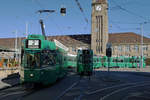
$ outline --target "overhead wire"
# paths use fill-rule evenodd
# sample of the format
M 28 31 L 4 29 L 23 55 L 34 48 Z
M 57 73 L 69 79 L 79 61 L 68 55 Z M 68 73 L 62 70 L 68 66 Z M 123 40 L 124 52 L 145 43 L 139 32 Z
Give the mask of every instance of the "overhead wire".
M 127 29 L 132 30 L 139 30 L 139 28 L 120 28 L 120 25 L 119 28 L 117 24 L 131 24 L 129 25 L 133 24 L 131 25 L 135 24 L 133 25 L 138 25 L 142 23 L 145 24 L 149 24 L 150 22 L 150 20 L 146 18 L 143 16 L 137 14 L 125 8 L 118 4 L 115 0 L 110 0 L 117 6 L 112 7 L 112 9 L 109 10 L 112 10 L 113 8 L 118 9 L 117 8 L 125 12 L 137 17 L 142 19 L 145 21 L 137 23 L 125 22 L 117 22 L 109 21 L 112 23 L 117 27 L 122 30 L 129 30 Z
M 135 16 L 145 20 L 149 22 L 150 20 L 144 17 L 133 12 L 125 8 L 118 4 L 117 3 L 116 1 L 112 0 L 112 1 L 119 9 L 128 13 Z
M 84 28 L 85 32 L 88 28 L 89 22 L 89 19 L 86 17 L 85 12 L 81 5 L 81 4 L 78 0 L 74 0 L 77 6 L 82 14 L 83 17 L 86 24 L 86 26 Z
M 83 16 L 86 23 L 88 24 L 89 23 L 88 19 L 85 15 L 84 11 L 79 1 L 77 0 L 75 0 L 76 3 Z
M 52 21 L 51 19 L 52 24 L 53 22 L 54 24 L 60 33 L 64 32 L 60 29 L 60 28 L 58 24 L 56 23 L 52 17 L 51 16 Z M 45 8 L 44 5 L 43 5 L 37 0 L 33 0 L 41 9 L 44 9 Z M 46 13 L 49 14 L 43 19 L 48 19 L 50 17 L 50 13 Z M 40 18 L 42 16 L 40 13 Z M 36 1 L 37 2 L 35 2 L 35 1 Z
M 40 8 L 44 9 L 43 5 L 38 1 L 40 0 L 32 0 L 32 2 L 35 2 Z

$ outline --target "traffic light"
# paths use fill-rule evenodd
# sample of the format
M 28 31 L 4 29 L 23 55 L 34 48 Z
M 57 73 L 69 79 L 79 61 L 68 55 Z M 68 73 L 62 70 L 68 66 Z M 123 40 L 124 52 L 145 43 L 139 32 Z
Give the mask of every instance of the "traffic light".
M 106 49 L 106 55 L 107 57 L 111 57 L 112 55 L 112 49 L 110 47 Z
M 66 14 L 66 7 L 65 9 L 64 7 L 60 9 L 60 12 L 62 16 L 65 16 Z

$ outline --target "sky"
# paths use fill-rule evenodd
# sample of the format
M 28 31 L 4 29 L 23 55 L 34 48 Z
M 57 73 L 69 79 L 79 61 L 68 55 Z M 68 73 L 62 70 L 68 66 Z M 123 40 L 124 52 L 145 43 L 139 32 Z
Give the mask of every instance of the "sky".
M 59 35 L 84 34 L 90 34 L 91 32 L 91 9 L 92 11 L 91 4 L 92 0 L 78 0 L 83 10 L 83 13 L 80 11 L 75 1 L 76 0 L 0 0 L 0 38 L 4 38 L 15 37 L 17 32 L 17 36 L 22 37 L 24 37 L 26 32 L 26 27 L 27 29 L 27 33 L 30 34 L 41 34 L 41 30 L 39 22 L 39 19 L 42 18 L 45 24 L 46 35 L 51 36 Z M 140 34 L 140 23 L 144 23 L 143 26 L 143 30 L 144 36 L 150 37 L 150 14 L 149 12 L 150 8 L 149 3 L 150 5 L 150 0 L 108 0 L 109 5 L 108 14 L 109 33 L 130 32 L 134 32 L 138 34 Z M 55 12 L 53 13 L 45 13 L 41 14 L 37 13 L 37 11 L 42 9 L 46 9 L 55 10 Z M 60 7 L 64 7 L 68 10 L 65 16 L 61 16 L 60 11 Z M 88 24 L 85 20 L 86 17 L 88 20 Z

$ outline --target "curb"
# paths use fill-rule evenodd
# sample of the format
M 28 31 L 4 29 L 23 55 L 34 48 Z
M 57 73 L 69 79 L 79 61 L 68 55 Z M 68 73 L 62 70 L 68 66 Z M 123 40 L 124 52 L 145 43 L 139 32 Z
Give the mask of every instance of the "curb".
M 0 88 L 0 91 L 3 90 L 14 87 L 20 85 L 20 83 L 17 83 L 17 84 L 10 86 L 5 86 L 2 88 Z

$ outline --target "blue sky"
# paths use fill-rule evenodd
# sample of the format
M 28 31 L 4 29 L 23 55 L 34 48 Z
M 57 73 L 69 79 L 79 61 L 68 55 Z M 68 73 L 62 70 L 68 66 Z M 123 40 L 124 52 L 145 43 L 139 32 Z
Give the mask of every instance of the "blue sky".
M 18 29 L 18 36 L 19 36 L 23 37 L 26 29 L 25 28 L 27 22 L 28 24 L 28 33 L 32 34 L 33 33 L 40 34 L 41 32 L 40 26 L 39 23 L 40 15 L 36 12 L 41 9 L 51 9 L 56 10 L 56 12 L 51 14 L 43 14 L 41 15 L 44 20 L 46 32 L 46 35 L 58 35 L 79 34 L 90 34 L 91 32 L 91 0 L 79 0 L 80 3 L 84 11 L 84 14 L 80 12 L 80 11 L 74 0 L 0 0 L 0 36 L 1 38 L 8 37 L 15 37 L 14 31 Z M 149 12 L 150 8 L 149 3 L 150 5 L 150 0 L 108 0 L 109 6 L 108 14 L 109 16 L 109 33 L 124 32 L 135 32 L 139 34 L 140 34 L 140 24 L 138 23 L 146 22 L 150 20 L 150 14 Z M 144 35 L 150 37 L 150 23 L 146 23 L 148 24 L 144 24 Z M 59 11 L 61 7 L 65 7 L 67 8 L 67 12 L 66 16 L 61 16 L 60 12 Z M 84 16 L 89 19 L 88 20 L 89 22 L 88 25 L 84 19 Z

